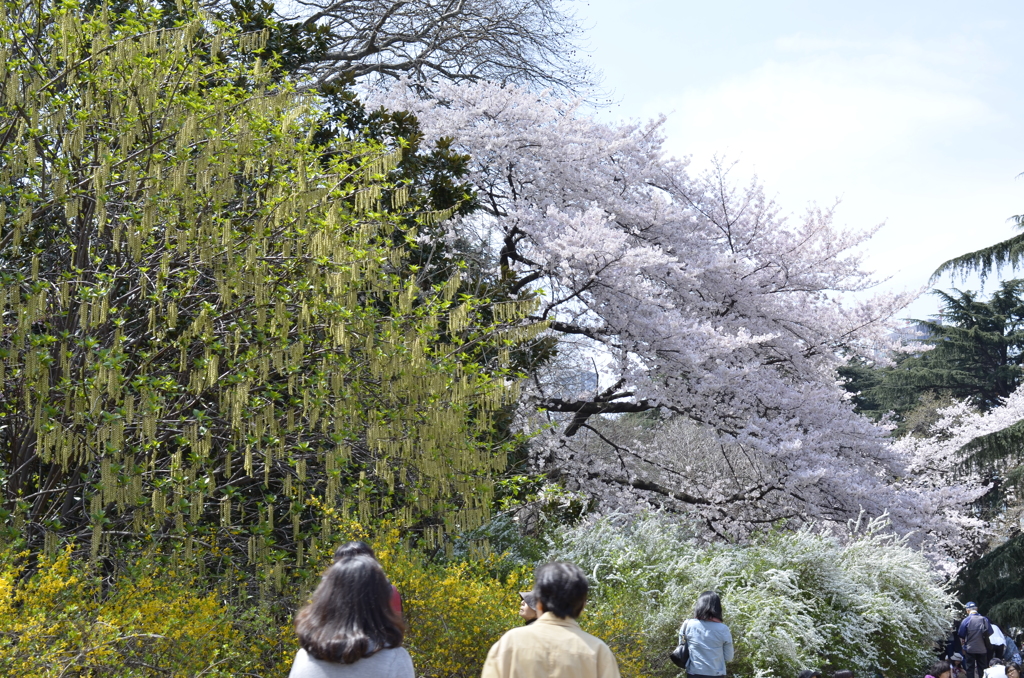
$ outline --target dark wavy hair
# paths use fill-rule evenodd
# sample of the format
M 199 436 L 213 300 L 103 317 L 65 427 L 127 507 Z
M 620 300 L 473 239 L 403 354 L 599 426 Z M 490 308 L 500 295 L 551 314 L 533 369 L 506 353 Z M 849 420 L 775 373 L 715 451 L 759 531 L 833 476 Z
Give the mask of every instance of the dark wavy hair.
M 540 566 L 535 570 L 534 589 L 535 598 L 541 602 L 544 611 L 563 619 L 567 617 L 577 618 L 581 614 L 586 602 L 589 590 L 589 583 L 582 569 L 575 564 L 562 562 L 552 562 Z
M 941 660 L 933 663 L 929 670 L 929 674 L 935 678 L 937 678 L 943 674 L 951 671 L 951 665 L 949 661 Z
M 337 547 L 333 556 L 333 562 L 337 562 L 342 559 L 358 555 L 365 555 L 375 559 L 375 554 L 372 548 L 364 542 L 360 541 L 351 541 Z
M 714 618 L 719 620 L 723 619 L 721 600 L 717 592 L 711 591 L 705 591 L 699 596 L 694 609 L 694 618 L 704 621 L 708 621 Z
M 401 618 L 390 608 L 391 586 L 379 564 L 371 557 L 357 554 L 334 563 L 325 572 L 309 604 L 300 610 L 296 617 L 295 628 L 301 647 L 314 657 L 321 660 L 349 664 L 383 649 L 398 647 L 403 642 L 405 628 Z

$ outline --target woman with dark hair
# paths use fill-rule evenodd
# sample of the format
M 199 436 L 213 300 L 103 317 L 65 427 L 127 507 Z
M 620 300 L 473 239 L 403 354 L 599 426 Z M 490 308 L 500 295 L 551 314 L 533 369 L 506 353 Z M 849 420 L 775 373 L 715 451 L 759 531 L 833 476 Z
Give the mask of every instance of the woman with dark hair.
M 730 630 L 722 621 L 722 607 L 719 595 L 713 591 L 706 591 L 699 596 L 694 611 L 694 618 L 684 621 L 679 632 L 679 644 L 686 643 L 689 648 L 689 660 L 686 667 L 686 674 L 692 678 L 717 677 L 726 675 L 726 662 L 731 661 L 734 655 L 734 649 Z
M 948 661 L 940 660 L 932 665 L 928 673 L 925 678 L 951 678 L 951 665 Z
M 404 636 L 404 624 L 390 606 L 391 586 L 379 564 L 366 554 L 342 558 L 330 566 L 324 574 L 310 602 L 296 616 L 295 627 L 301 648 L 296 655 L 288 678 L 414 678 L 412 661 L 407 651 L 401 646 Z
M 798 674 L 798 678 L 822 678 L 822 674 L 820 670 L 814 669 L 805 669 Z
M 374 551 L 369 545 L 362 541 L 349 541 L 337 547 L 333 556 L 333 563 L 347 558 L 359 555 L 365 555 L 371 558 L 376 559 Z
M 359 555 L 367 556 L 371 558 L 376 559 L 375 553 L 369 545 L 362 541 L 351 541 L 337 547 L 333 556 L 333 562 L 337 563 L 342 560 Z M 390 600 L 391 607 L 400 617 L 403 616 L 403 608 L 401 596 L 397 588 L 392 584 L 391 586 L 392 592 Z

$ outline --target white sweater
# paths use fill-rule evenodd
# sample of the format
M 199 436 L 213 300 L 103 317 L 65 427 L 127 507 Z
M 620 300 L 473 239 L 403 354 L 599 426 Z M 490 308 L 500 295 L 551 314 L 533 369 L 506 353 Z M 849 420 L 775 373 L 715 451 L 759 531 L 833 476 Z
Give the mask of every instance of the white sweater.
M 347 664 L 320 660 L 308 655 L 304 649 L 298 650 L 288 678 L 415 678 L 413 666 L 409 653 L 402 647 L 380 650 L 371 656 L 360 659 L 351 664 Z

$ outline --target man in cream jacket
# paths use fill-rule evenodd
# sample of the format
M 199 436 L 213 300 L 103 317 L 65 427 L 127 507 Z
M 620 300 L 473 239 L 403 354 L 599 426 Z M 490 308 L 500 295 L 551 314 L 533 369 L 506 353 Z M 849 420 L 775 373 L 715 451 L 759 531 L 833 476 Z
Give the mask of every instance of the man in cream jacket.
M 619 678 L 620 674 L 614 655 L 603 641 L 583 631 L 576 622 L 586 603 L 589 584 L 583 571 L 573 563 L 555 563 L 544 564 L 536 570 L 534 590 L 537 611 L 541 614 L 534 623 L 508 631 L 490 648 L 482 673 L 482 678 Z

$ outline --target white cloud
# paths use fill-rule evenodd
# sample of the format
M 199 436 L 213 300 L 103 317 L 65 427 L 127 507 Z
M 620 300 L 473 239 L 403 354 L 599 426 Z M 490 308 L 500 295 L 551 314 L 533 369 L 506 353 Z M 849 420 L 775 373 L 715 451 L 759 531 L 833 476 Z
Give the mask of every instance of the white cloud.
M 754 70 L 702 90 L 685 90 L 669 99 L 656 102 L 660 107 L 674 110 L 668 128 L 673 147 L 699 157 L 722 152 L 739 152 L 777 175 L 803 167 L 855 163 L 906 154 L 928 144 L 937 135 L 993 121 L 994 114 L 968 83 L 951 78 L 935 65 L 946 58 L 906 44 L 887 45 L 884 52 L 854 43 L 791 37 L 779 41 L 788 51 L 789 59 L 768 61 Z
M 669 150 L 677 155 L 692 155 L 698 168 L 715 154 L 741 160 L 740 170 L 760 174 L 770 192 L 777 192 L 781 203 L 798 212 L 809 200 L 828 205 L 837 197 L 843 198 L 838 220 L 860 228 L 887 223 L 865 252 L 870 265 L 899 289 L 919 289 L 940 262 L 1010 235 L 1006 216 L 1024 211 L 1024 186 L 1012 182 L 1015 174 L 1024 169 L 1024 159 L 1009 149 L 1005 131 L 1015 126 L 1007 105 L 985 90 L 986 79 L 998 67 L 982 45 L 956 40 L 929 44 L 905 40 L 863 42 L 798 35 L 778 39 L 771 59 L 742 74 L 735 74 L 707 87 L 676 90 L 672 96 L 650 99 L 645 112 L 671 111 L 666 128 Z M 911 309 L 913 315 L 928 315 L 935 306 L 928 298 Z

